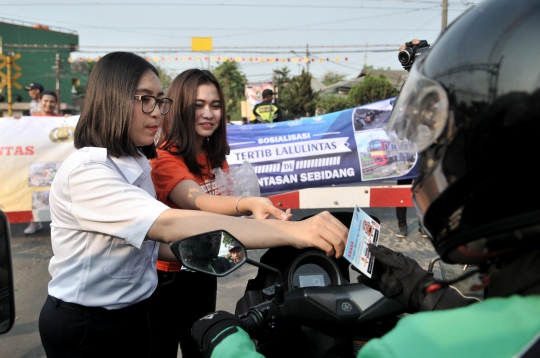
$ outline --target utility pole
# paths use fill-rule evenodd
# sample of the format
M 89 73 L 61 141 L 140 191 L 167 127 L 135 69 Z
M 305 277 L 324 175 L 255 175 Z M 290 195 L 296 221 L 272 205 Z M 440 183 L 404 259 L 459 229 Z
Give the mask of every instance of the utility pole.
M 367 53 L 368 43 L 366 40 L 366 44 L 364 56 L 364 68 L 368 67 L 367 66 Z
M 444 30 L 447 26 L 447 22 L 448 4 L 448 0 L 443 0 L 442 7 L 442 30 Z
M 307 43 L 306 48 L 306 59 L 307 57 L 306 69 L 307 73 L 311 72 L 309 70 L 310 60 L 311 62 L 310 57 L 309 46 Z
M 60 104 L 61 102 L 60 95 L 60 57 L 59 53 L 56 53 L 55 66 L 56 88 L 55 86 L 57 98 L 57 109 L 59 112 L 60 108 Z
M 274 103 L 277 104 L 279 95 L 279 91 L 276 96 L 276 92 L 275 77 L 274 71 L 272 71 L 272 84 L 274 95 Z
M 6 72 L 7 70 L 7 76 L 8 82 L 7 80 L 8 108 L 8 116 L 12 117 L 12 76 L 11 72 L 12 64 L 12 56 L 8 54 L 7 58 L 6 56 L 7 67 Z

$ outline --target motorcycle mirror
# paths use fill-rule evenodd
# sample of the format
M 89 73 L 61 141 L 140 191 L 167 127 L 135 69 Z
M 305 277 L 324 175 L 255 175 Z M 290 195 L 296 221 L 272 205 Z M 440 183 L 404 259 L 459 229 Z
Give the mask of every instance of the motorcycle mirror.
M 247 261 L 247 253 L 245 248 L 242 243 L 229 233 L 223 230 L 217 230 L 196 235 L 171 243 L 170 248 L 177 259 L 186 267 L 195 271 L 210 274 L 216 276 L 225 276 L 235 270 Z
M 3 211 L 0 210 L 0 334 L 7 333 L 13 325 L 15 318 L 15 303 L 14 296 L 13 275 L 11 255 L 10 234 L 10 230 L 9 223 L 6 216 Z

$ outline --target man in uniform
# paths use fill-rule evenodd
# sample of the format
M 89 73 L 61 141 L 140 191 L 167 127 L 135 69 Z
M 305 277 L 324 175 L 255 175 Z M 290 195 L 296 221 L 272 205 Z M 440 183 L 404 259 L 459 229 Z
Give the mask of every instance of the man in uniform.
M 253 111 L 251 123 L 263 123 L 278 122 L 282 120 L 282 116 L 280 108 L 276 104 L 272 104 L 274 93 L 271 89 L 265 89 L 262 94 L 263 101 L 255 105 Z
M 25 90 L 27 90 L 31 99 L 29 106 L 29 110 L 30 116 L 34 115 L 36 113 L 41 113 L 41 109 L 39 99 L 40 101 L 40 96 L 44 89 L 44 88 L 40 83 L 34 82 L 29 84 L 29 85 L 25 87 Z

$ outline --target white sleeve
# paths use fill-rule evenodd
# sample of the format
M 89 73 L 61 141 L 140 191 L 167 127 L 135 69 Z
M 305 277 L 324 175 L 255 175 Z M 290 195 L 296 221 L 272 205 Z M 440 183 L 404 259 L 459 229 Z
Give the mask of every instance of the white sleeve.
M 122 238 L 136 247 L 140 247 L 150 227 L 161 213 L 169 208 L 142 189 L 129 183 L 114 169 L 104 163 L 90 162 L 83 162 L 69 170 L 63 181 L 58 184 L 63 186 L 61 194 L 66 194 L 63 207 L 73 218 L 73 226 L 78 225 L 80 230 L 93 232 L 97 232 Z M 74 227 L 70 229 L 78 229 Z

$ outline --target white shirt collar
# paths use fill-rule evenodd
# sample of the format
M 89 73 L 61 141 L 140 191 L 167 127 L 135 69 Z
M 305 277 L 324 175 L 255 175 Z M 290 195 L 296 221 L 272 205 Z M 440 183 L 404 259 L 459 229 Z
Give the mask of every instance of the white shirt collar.
M 139 182 L 144 180 L 151 171 L 151 167 L 146 157 L 143 155 L 140 157 L 121 157 L 119 158 L 111 157 L 112 161 L 115 163 L 126 179 L 130 184 L 136 185 L 135 182 Z

